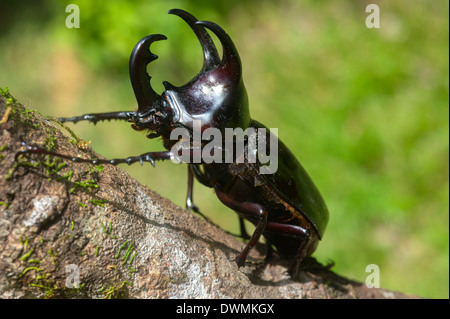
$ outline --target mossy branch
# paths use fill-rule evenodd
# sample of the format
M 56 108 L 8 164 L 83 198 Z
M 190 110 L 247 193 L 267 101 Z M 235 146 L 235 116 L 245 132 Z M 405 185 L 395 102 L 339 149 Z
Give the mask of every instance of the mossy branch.
M 72 139 L 60 132 L 61 126 L 38 113 L 24 108 L 5 90 L 1 90 L 0 105 L 1 126 L 0 147 L 0 241 L 0 298 L 226 298 L 404 298 L 409 296 L 381 289 L 369 289 L 363 284 L 341 277 L 311 259 L 297 281 L 291 280 L 286 272 L 289 261 L 282 260 L 275 254 L 268 262 L 264 262 L 264 245 L 252 252 L 245 267 L 238 269 L 233 258 L 244 248 L 244 243 L 198 217 L 191 214 L 140 184 L 121 169 L 113 166 L 96 167 L 88 164 L 79 164 L 39 155 L 21 156 L 15 162 L 15 155 L 21 148 L 22 141 L 65 154 L 81 154 L 86 157 L 99 157 L 72 133 Z

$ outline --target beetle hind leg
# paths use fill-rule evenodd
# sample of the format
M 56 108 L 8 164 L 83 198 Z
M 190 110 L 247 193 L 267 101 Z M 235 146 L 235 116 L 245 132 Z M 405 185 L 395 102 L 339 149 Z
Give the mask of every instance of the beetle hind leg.
M 258 242 L 267 225 L 267 217 L 268 213 L 266 209 L 261 205 L 256 203 L 250 202 L 245 202 L 237 201 L 227 194 L 220 191 L 216 189 L 216 193 L 219 199 L 227 206 L 242 215 L 247 216 L 253 219 L 257 219 L 256 228 L 249 240 L 243 251 L 237 256 L 235 260 L 239 268 L 240 267 L 244 266 L 247 257 L 250 251 Z
M 91 159 L 74 156 L 67 155 L 45 150 L 45 149 L 35 146 L 31 146 L 26 144 L 22 142 L 23 149 L 17 152 L 15 156 L 15 160 L 17 161 L 19 156 L 23 154 L 38 154 L 54 156 L 70 160 L 73 162 L 88 163 L 95 165 L 104 164 L 116 165 L 121 164 L 126 164 L 130 165 L 139 162 L 142 166 L 144 162 L 149 162 L 154 168 L 155 164 L 155 161 L 169 160 L 177 159 L 178 157 L 170 151 L 150 152 L 142 154 L 138 156 L 131 156 L 126 158 L 104 159 Z
M 297 276 L 300 266 L 301 263 L 306 256 L 311 237 L 309 231 L 310 230 L 306 230 L 300 244 L 294 261 L 291 265 L 288 271 L 291 277 L 291 278 L 295 278 Z
M 276 234 L 278 238 L 281 235 L 299 240 L 299 245 L 295 253 L 295 258 L 288 270 L 291 277 L 292 278 L 296 277 L 301 263 L 308 253 L 311 243 L 311 233 L 309 229 L 300 226 L 273 222 L 269 222 L 266 228 L 266 232 L 269 233 Z

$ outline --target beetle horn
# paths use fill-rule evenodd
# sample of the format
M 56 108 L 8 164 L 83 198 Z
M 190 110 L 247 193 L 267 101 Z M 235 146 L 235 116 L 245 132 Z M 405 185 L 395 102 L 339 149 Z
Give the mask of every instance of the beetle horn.
M 158 34 L 154 34 L 145 37 L 136 44 L 130 56 L 129 69 L 131 82 L 138 104 L 138 114 L 145 114 L 151 109 L 154 102 L 159 101 L 161 97 L 151 88 L 150 81 L 151 77 L 147 72 L 147 65 L 158 58 L 158 56 L 150 52 L 150 46 L 153 42 L 167 39 L 164 35 Z
M 215 67 L 220 63 L 220 59 L 216 48 L 213 41 L 207 31 L 201 26 L 196 24 L 198 21 L 194 16 L 187 12 L 183 10 L 179 9 L 172 9 L 167 13 L 176 15 L 182 18 L 191 28 L 195 33 L 201 44 L 204 56 L 204 62 L 202 70 L 204 72 L 209 70 Z
M 215 23 L 208 21 L 198 21 L 194 24 L 201 25 L 211 30 L 217 37 L 220 41 L 222 45 L 223 49 L 223 56 L 220 65 L 225 69 L 229 70 L 230 73 L 234 73 L 239 79 L 241 76 L 242 68 L 240 58 L 237 50 L 233 42 L 230 37 L 220 26 Z

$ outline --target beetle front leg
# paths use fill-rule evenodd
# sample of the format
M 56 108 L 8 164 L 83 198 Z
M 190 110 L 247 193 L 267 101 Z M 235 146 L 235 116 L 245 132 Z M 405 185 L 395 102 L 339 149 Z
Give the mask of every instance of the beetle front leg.
M 100 113 L 96 113 L 84 114 L 80 116 L 68 117 L 56 118 L 59 122 L 64 123 L 70 122 L 75 124 L 80 121 L 87 121 L 90 123 L 96 124 L 98 121 L 113 120 L 126 120 L 128 121 L 134 118 L 136 112 L 128 111 L 123 112 L 114 112 Z
M 267 225 L 267 210 L 261 205 L 256 203 L 250 202 L 241 202 L 234 199 L 231 196 L 216 189 L 216 193 L 221 202 L 230 208 L 243 215 L 258 219 L 255 230 L 251 236 L 249 241 L 242 252 L 237 256 L 235 260 L 239 268 L 240 267 L 244 266 L 247 257 L 250 251 L 258 242 Z

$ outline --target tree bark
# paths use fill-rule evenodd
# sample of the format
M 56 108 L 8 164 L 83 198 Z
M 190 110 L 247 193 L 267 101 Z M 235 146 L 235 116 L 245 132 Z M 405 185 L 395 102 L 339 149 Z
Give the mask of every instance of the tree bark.
M 287 273 L 288 261 L 282 260 L 275 254 L 268 262 L 264 262 L 264 248 L 262 244 L 252 251 L 245 266 L 239 270 L 233 259 L 246 245 L 217 227 L 179 207 L 139 183 L 118 167 L 107 165 L 100 167 L 37 154 L 22 154 L 15 159 L 16 154 L 22 147 L 21 142 L 66 154 L 88 158 L 101 158 L 74 135 L 62 133 L 66 128 L 34 111 L 27 110 L 10 96 L 8 92 L 3 91 L 0 100 L 1 125 L 0 140 L 0 298 L 266 298 L 405 298 L 412 297 L 382 289 L 368 288 L 363 284 L 337 275 L 311 258 L 305 262 L 306 269 L 301 271 L 298 279 L 292 280 Z

